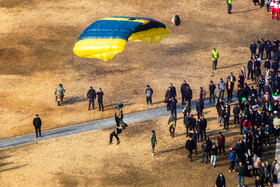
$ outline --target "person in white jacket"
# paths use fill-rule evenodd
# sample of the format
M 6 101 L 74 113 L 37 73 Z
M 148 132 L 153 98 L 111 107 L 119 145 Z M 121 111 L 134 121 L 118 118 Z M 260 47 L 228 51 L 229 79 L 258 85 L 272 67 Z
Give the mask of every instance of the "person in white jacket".
M 272 19 L 274 19 L 275 13 L 275 0 L 274 0 L 270 3 L 269 7 L 270 6 L 271 13 L 272 17 Z

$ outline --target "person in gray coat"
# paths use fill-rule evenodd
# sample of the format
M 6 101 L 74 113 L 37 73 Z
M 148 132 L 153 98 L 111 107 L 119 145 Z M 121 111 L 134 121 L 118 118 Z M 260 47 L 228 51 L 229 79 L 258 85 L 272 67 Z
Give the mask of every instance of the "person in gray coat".
M 151 106 L 152 104 L 152 100 L 153 90 L 148 84 L 145 92 L 147 105 L 150 103 Z

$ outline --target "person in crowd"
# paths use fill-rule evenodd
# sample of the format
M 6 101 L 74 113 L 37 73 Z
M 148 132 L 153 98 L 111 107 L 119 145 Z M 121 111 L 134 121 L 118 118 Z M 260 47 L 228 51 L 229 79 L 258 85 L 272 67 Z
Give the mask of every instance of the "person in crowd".
M 201 143 L 202 141 L 202 126 L 201 119 L 198 119 L 197 122 L 196 127 L 197 135 L 198 143 L 200 141 L 199 138 L 200 136 L 201 138 Z
M 99 111 L 103 110 L 101 111 L 104 112 L 103 97 L 104 93 L 100 87 L 99 90 L 97 93 L 98 100 L 99 110 Z
M 216 180 L 215 187 L 225 187 L 226 185 L 226 181 L 224 175 L 221 173 L 220 172 Z
M 199 120 L 200 118 L 200 116 L 203 115 L 203 111 L 204 107 L 203 104 L 199 98 L 197 101 L 196 109 L 198 118 Z
M 191 107 L 191 102 L 192 98 L 193 94 L 192 96 L 192 91 L 188 85 L 186 87 L 186 96 L 185 100 L 188 101 L 188 102 Z
M 170 107 L 171 115 L 173 115 L 176 119 L 177 117 L 177 99 L 174 97 L 173 96 L 170 100 Z
M 192 141 L 192 137 L 188 137 L 190 138 L 186 141 L 185 149 L 189 150 L 188 151 L 188 158 L 191 160 L 189 161 L 193 161 L 192 157 L 193 149 L 195 149 L 195 144 L 193 140 Z
M 155 130 L 152 130 L 152 133 L 150 137 L 151 143 L 151 148 L 152 146 L 151 152 L 152 150 L 152 156 L 154 156 L 155 145 L 157 144 L 156 133 L 155 135 Z
M 224 94 L 226 86 L 226 84 L 221 77 L 220 80 L 218 84 L 219 88 L 220 86 L 221 92 L 221 98 L 224 99 Z
M 269 146 L 269 142 L 270 128 L 269 124 L 266 124 L 264 128 L 264 142 L 265 146 Z
M 254 155 L 253 159 L 252 157 L 253 163 L 253 174 L 254 176 L 258 176 L 259 175 L 259 171 L 261 166 L 261 162 L 259 157 L 255 154 Z
M 224 125 L 224 118 L 225 110 L 224 105 L 219 105 L 221 106 L 217 107 L 218 115 L 218 119 L 219 127 L 223 125 Z
M 255 181 L 255 187 L 264 187 L 261 185 L 261 181 L 259 176 L 257 174 Z
M 147 87 L 145 91 L 146 98 L 146 102 L 147 106 L 148 104 L 152 105 L 152 101 L 153 89 L 149 86 L 151 85 L 147 85 Z
M 215 99 L 216 101 L 216 105 L 217 103 L 222 97 L 222 91 L 219 85 L 219 83 L 214 92 Z
M 171 135 L 173 139 L 174 138 L 176 125 L 176 118 L 172 113 L 168 121 L 168 125 L 170 134 L 170 137 Z
M 274 119 L 273 120 L 274 131 L 275 139 L 279 138 L 277 139 L 279 139 L 280 131 L 280 122 L 279 115 L 276 115 Z
M 210 150 L 212 147 L 212 142 L 208 136 L 206 138 L 206 142 L 208 149 L 209 147 L 208 152 L 209 156 L 211 159 L 211 154 Z
M 199 96 L 198 94 L 200 101 L 203 105 L 204 107 L 204 100 L 206 97 L 207 92 L 202 88 L 204 87 L 200 87 L 199 94 L 198 92 Z
M 197 154 L 197 135 L 198 137 L 196 126 L 193 130 L 192 132 L 191 130 L 189 135 L 192 139 L 194 143 L 195 154 Z
M 265 167 L 265 163 L 262 162 L 261 165 L 260 171 L 260 175 L 261 185 L 264 185 L 266 178 L 268 174 L 267 168 Z
M 276 60 L 274 61 L 278 62 L 277 53 L 278 47 L 274 41 L 272 44 L 273 60 Z
M 245 142 L 247 143 L 245 143 L 247 151 L 246 151 L 250 157 L 251 155 L 252 157 L 252 151 L 253 137 L 250 131 L 247 133 L 246 132 L 245 138 Z
M 33 125 L 35 129 L 36 137 L 36 138 L 41 137 L 43 137 L 41 135 L 41 131 L 42 121 L 38 114 L 36 114 L 34 119 L 33 120 Z
M 216 70 L 217 68 L 218 61 L 219 55 L 218 51 L 214 48 L 213 47 L 212 56 L 213 66 L 213 70 Z
M 244 89 L 240 87 L 238 87 L 237 96 L 239 102 L 239 106 L 241 106 L 243 95 L 244 97 Z
M 214 103 L 215 101 L 215 93 L 214 95 L 216 87 L 214 83 L 213 85 L 213 81 L 210 81 L 209 88 L 209 95 L 210 93 L 209 101 L 211 103 L 212 99 Z
M 213 167 L 215 167 L 218 153 L 218 149 L 214 141 L 212 148 L 210 150 L 211 156 L 211 160 L 210 160 Z
M 267 170 L 266 180 L 265 181 L 268 186 L 268 184 L 269 180 L 270 182 L 271 174 L 271 166 L 268 160 L 267 162 L 266 160 L 265 165 L 265 166 Z
M 190 123 L 189 129 L 192 130 L 196 127 L 196 120 L 193 115 L 194 114 L 191 114 Z
M 266 68 L 270 69 L 271 67 L 271 62 L 268 57 L 267 59 L 266 57 L 266 61 L 264 63 L 264 68 Z
M 277 177 L 279 169 L 279 166 L 277 160 L 274 160 L 271 168 L 271 172 L 273 181 L 273 183 L 277 184 L 278 182 L 278 178 Z
M 223 151 L 224 156 L 225 154 L 225 138 L 223 134 L 221 133 L 223 132 L 219 132 L 218 135 L 217 141 L 218 143 L 219 155 L 221 155 L 221 151 Z
M 90 88 L 87 93 L 87 97 L 89 102 L 88 110 L 92 110 L 89 108 L 91 108 L 91 104 L 92 106 L 93 111 L 95 109 L 94 104 L 94 102 L 96 98 L 96 92 L 91 85 Z
M 264 40 L 262 39 L 261 38 L 258 42 L 259 46 L 259 51 L 258 55 L 262 58 L 260 59 L 263 59 L 263 54 L 265 46 Z
M 265 48 L 266 54 L 266 58 L 271 59 L 271 55 L 272 47 L 271 42 L 266 42 Z
M 237 169 L 238 181 L 239 186 L 241 186 L 242 183 L 242 187 L 245 187 L 244 184 L 245 183 L 244 178 L 246 170 L 245 167 L 244 167 L 242 162 L 239 162 L 239 165 Z
M 275 71 L 273 72 L 278 72 L 279 67 L 279 63 L 274 60 L 272 64 L 272 69 Z
M 228 130 L 229 122 L 230 115 L 228 106 L 227 109 L 226 107 L 223 116 L 224 114 L 224 129 Z
M 232 99 L 232 95 L 234 83 L 231 82 L 229 78 L 228 78 L 226 84 L 226 88 L 228 97 L 227 101 L 228 100 L 230 103 Z
M 234 121 L 234 125 L 237 124 L 239 124 L 239 120 L 240 108 L 238 104 L 235 104 L 234 108 L 233 109 Z
M 252 44 L 250 45 L 251 57 L 252 59 L 254 55 L 255 58 L 256 56 L 256 52 L 257 46 L 255 42 L 256 41 L 252 41 Z
M 235 168 L 236 154 L 233 146 L 231 149 L 230 147 L 230 158 L 229 156 L 230 161 L 230 165 L 229 172 L 235 171 L 234 166 Z
M 168 88 L 165 95 L 165 100 L 164 100 L 167 104 L 167 111 L 171 110 L 170 109 L 170 99 L 172 98 L 171 94 L 172 96 L 171 89 L 169 86 Z
M 201 119 L 201 125 L 202 129 L 200 130 L 202 130 L 201 137 L 201 141 L 202 143 L 203 136 L 204 134 L 204 138 L 206 141 L 206 135 L 207 121 L 204 117 L 204 115 L 202 115 L 200 121 Z
M 236 78 L 233 74 L 233 72 L 230 72 L 230 75 L 226 78 L 230 80 L 230 81 L 233 85 L 233 88 L 236 81 Z
M 185 105 L 186 101 L 186 87 L 190 85 L 188 84 L 187 84 L 186 80 L 184 80 L 181 86 L 181 90 L 182 100 L 182 105 Z
M 238 83 L 239 83 L 238 87 L 243 87 L 244 85 L 245 75 L 242 70 L 241 70 L 238 76 Z
M 260 74 L 258 82 L 259 92 L 259 97 L 261 97 L 261 92 L 262 90 L 264 94 L 264 91 L 265 81 L 261 75 Z
M 186 136 L 188 136 L 188 131 L 190 127 L 191 117 L 190 112 L 191 114 L 191 108 L 188 103 L 187 101 L 186 104 L 186 105 L 184 109 L 183 108 L 184 119 L 184 123 L 186 130 Z
M 208 160 L 208 152 L 210 148 L 208 147 L 207 146 L 206 140 L 205 139 L 201 146 L 202 150 L 202 159 L 201 163 L 204 163 L 204 158 L 205 160 L 205 164 L 207 164 Z
M 246 169 L 246 176 L 251 177 L 251 172 L 253 169 L 253 164 L 252 157 L 247 153 L 246 152 L 244 157 L 245 161 L 245 165 L 244 165 Z

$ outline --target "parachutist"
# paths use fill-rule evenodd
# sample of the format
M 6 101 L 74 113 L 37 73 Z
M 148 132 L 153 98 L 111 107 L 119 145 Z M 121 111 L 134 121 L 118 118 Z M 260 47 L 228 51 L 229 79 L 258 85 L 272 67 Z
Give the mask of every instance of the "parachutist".
M 117 111 L 115 111 L 115 120 L 116 122 L 115 129 L 110 135 L 110 140 L 108 144 L 109 145 L 113 144 L 112 143 L 113 137 L 114 135 L 117 140 L 117 146 L 120 142 L 118 135 L 119 134 L 123 131 L 122 130 L 126 128 L 127 126 L 127 125 L 123 120 L 123 112 L 121 109 L 123 108 L 117 108 L 117 110 L 120 110 L 122 111 L 120 111 L 121 115 L 122 116 L 119 116 L 117 115 Z M 121 104 L 120 104 L 120 105 L 124 106 Z M 118 104 L 117 107 L 119 106 Z

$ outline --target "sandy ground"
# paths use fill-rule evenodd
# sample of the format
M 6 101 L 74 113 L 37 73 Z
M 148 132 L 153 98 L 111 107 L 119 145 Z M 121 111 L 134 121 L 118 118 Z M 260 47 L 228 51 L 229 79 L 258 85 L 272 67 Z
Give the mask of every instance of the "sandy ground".
M 219 172 L 223 172 L 226 178 L 227 186 L 237 186 L 237 176 L 235 172 L 231 173 L 228 172 L 229 167 L 228 152 L 229 147 L 235 146 L 237 139 L 241 138 L 238 127 L 233 127 L 232 122 L 228 131 L 224 130 L 216 124 L 216 113 L 214 108 L 205 110 L 204 114 L 208 120 L 207 134 L 213 141 L 217 143 L 217 136 L 218 132 L 222 131 L 226 138 L 226 156 L 218 156 L 216 168 L 212 168 L 211 164 L 201 164 L 201 143 L 198 144 L 198 154 L 194 156 L 194 162 L 190 162 L 187 157 L 187 152 L 184 148 L 186 139 L 185 134 L 185 129 L 182 122 L 182 114 L 179 114 L 178 124 L 176 130 L 176 135 L 173 139 L 169 135 L 167 124 L 168 117 L 159 118 L 155 120 L 132 124 L 120 135 L 121 144 L 116 146 L 116 139 L 113 140 L 113 145 L 108 146 L 109 134 L 113 129 L 112 128 L 54 139 L 0 151 L 0 178 L 2 186 L 191 186 L 199 187 L 204 186 L 213 186 Z M 156 132 L 158 143 L 156 146 L 156 157 L 151 156 L 149 136 L 153 128 Z M 275 142 L 271 144 L 269 149 L 265 147 L 265 159 L 272 160 L 275 154 Z M 254 178 L 245 178 L 245 184 L 249 186 L 253 186 Z
M 163 106 L 162 102 L 167 87 L 172 81 L 179 91 L 180 85 L 185 78 L 191 86 L 196 99 L 199 86 L 207 87 L 210 79 L 211 69 L 211 51 L 213 47 L 217 48 L 220 54 L 218 68 L 215 72 L 217 76 L 213 79 L 216 83 L 220 77 L 226 77 L 231 70 L 236 75 L 243 64 L 247 61 L 249 52 L 248 47 L 252 39 L 269 37 L 271 39 L 280 31 L 280 27 L 276 27 L 276 21 L 272 21 L 269 14 L 263 9 L 256 8 L 250 1 L 246 2 L 239 0 L 233 2 L 233 15 L 227 15 L 226 5 L 225 1 L 211 1 L 203 0 L 198 2 L 194 0 L 173 2 L 165 0 L 161 1 L 135 0 L 106 1 L 86 0 L 77 1 L 71 0 L 50 1 L 28 0 L 0 0 L 0 22 L 1 26 L 0 35 L 0 80 L 1 84 L 0 91 L 0 138 L 8 137 L 33 132 L 32 119 L 36 113 L 40 114 L 43 121 L 43 130 L 113 116 L 112 107 L 119 102 L 125 103 L 127 113 Z M 181 15 L 182 25 L 178 27 L 173 26 L 171 22 L 166 22 L 172 34 L 157 45 L 143 42 L 128 42 L 124 52 L 117 55 L 111 62 L 105 62 L 94 59 L 80 58 L 74 55 L 72 49 L 77 39 L 84 29 L 93 22 L 101 18 L 111 16 L 140 16 L 166 20 L 171 19 L 174 14 Z M 86 93 L 90 85 L 97 89 L 102 86 L 104 92 L 105 112 L 87 111 Z M 54 90 L 59 83 L 63 83 L 66 90 L 65 102 L 62 107 L 57 107 L 54 98 Z M 146 106 L 144 93 L 147 83 L 154 89 L 154 107 Z

